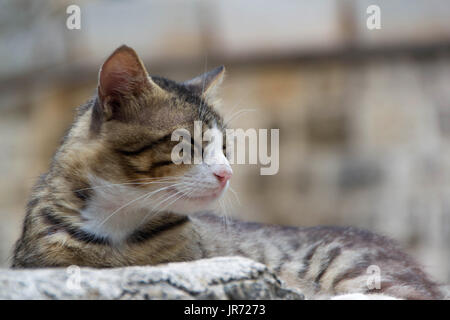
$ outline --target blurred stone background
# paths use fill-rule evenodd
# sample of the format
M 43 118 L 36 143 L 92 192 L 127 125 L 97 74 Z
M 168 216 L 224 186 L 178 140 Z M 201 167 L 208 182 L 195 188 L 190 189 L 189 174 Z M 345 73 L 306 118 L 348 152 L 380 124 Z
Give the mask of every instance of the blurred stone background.
M 228 196 L 227 214 L 248 220 L 306 226 L 321 224 L 352 225 L 376 231 L 397 239 L 439 281 L 450 283 L 450 2 L 443 0 L 371 0 L 272 1 L 263 3 L 258 1 L 49 1 L 0 0 L 0 266 L 7 266 L 14 240 L 19 236 L 27 196 L 37 176 L 45 171 L 53 152 L 73 118 L 75 107 L 87 101 L 96 88 L 97 72 L 102 62 L 118 46 L 126 42 L 140 54 L 151 74 L 157 74 L 182 81 L 221 64 L 227 66 L 227 77 L 222 87 L 223 113 L 229 117 L 240 110 L 255 109 L 239 116 L 231 124 L 232 128 L 280 128 L 280 170 L 276 176 L 261 176 L 256 165 L 235 165 L 232 185 L 240 201 L 231 192 Z M 81 7 L 81 30 L 68 30 L 66 9 L 71 3 Z M 381 30 L 367 30 L 367 6 L 377 4 L 381 10 Z

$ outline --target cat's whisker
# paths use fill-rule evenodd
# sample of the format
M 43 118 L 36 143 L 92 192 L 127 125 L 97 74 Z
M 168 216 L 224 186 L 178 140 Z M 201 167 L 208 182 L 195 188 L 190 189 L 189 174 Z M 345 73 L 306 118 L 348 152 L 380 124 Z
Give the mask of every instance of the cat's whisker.
M 171 177 L 151 178 L 145 178 L 134 180 L 128 180 L 122 183 L 111 183 L 99 186 L 90 187 L 77 189 L 69 191 L 60 191 L 58 192 L 65 193 L 70 193 L 84 191 L 89 190 L 93 190 L 118 186 L 127 185 L 139 185 L 143 184 L 160 183 L 168 183 L 175 182 L 182 176 L 175 176 Z M 140 182 L 137 181 L 144 181 L 147 179 L 154 179 L 154 181 Z
M 233 106 L 231 110 L 227 111 L 226 110 L 226 114 L 224 114 L 223 118 L 226 122 L 226 119 L 230 117 L 234 113 L 238 111 L 240 106 L 241 106 L 242 98 L 240 98 L 238 102 Z
M 184 188 L 180 188 L 176 193 L 162 200 L 154 207 L 153 207 L 151 211 L 145 215 L 141 222 L 141 225 L 145 223 L 150 214 L 161 212 L 166 208 L 172 204 L 172 201 L 169 205 L 162 209 L 159 209 L 159 208 L 162 204 L 175 196 L 180 196 L 175 200 L 177 201 L 185 195 Z
M 228 119 L 224 121 L 224 125 L 227 126 L 230 122 L 247 113 L 250 112 L 256 111 L 256 109 L 241 109 L 235 113 Z
M 223 119 L 224 123 L 227 123 L 228 120 L 233 117 L 236 113 L 240 112 L 241 109 L 239 109 L 240 107 L 240 102 L 239 102 L 225 115 L 224 115 Z
M 232 200 L 231 196 L 228 196 L 224 199 L 226 199 L 226 201 L 229 205 L 229 207 L 232 208 L 230 209 L 234 211 L 234 202 Z
M 113 216 L 119 212 L 122 209 L 141 199 L 145 198 L 147 199 L 149 195 L 152 195 L 170 188 L 174 186 L 175 185 L 170 185 L 172 186 L 167 186 L 145 194 L 140 196 L 120 207 L 114 211 L 106 218 L 98 224 L 98 227 L 102 226 L 105 223 Z
M 236 191 L 230 186 L 229 185 L 229 189 L 234 196 L 237 201 L 239 206 L 241 206 L 242 205 L 240 201 L 239 197 Z
M 178 178 L 181 176 L 163 176 L 159 177 L 148 177 L 124 181 L 127 182 L 135 182 L 153 180 L 161 180 L 169 178 Z
M 98 186 L 73 190 L 73 192 L 76 192 L 90 190 L 94 190 L 104 188 L 109 188 L 117 186 L 130 185 L 142 185 L 159 184 L 163 184 L 172 183 L 176 181 L 177 180 L 172 180 L 174 181 L 160 181 L 144 182 L 138 183 L 140 182 L 132 182 L 113 184 L 109 184 L 101 186 Z
M 220 201 L 219 202 L 222 208 L 223 213 L 224 229 L 226 235 L 227 235 L 230 239 L 232 235 L 232 229 L 230 226 L 230 216 L 225 203 L 225 197 L 224 199 L 220 199 Z
M 158 181 L 164 181 L 175 180 L 180 178 L 183 176 L 164 176 L 162 177 L 152 177 L 142 178 L 131 180 L 125 180 L 124 182 L 118 183 L 113 183 L 107 184 L 104 186 L 113 186 L 125 184 L 129 184 L 149 182 Z M 90 188 L 81 188 L 83 189 L 73 190 L 76 191 L 88 189 L 92 189 Z
M 171 205 L 180 199 L 184 197 L 186 197 L 187 194 L 191 194 L 196 190 L 191 190 L 191 192 L 186 193 L 185 191 L 181 190 L 180 189 L 179 195 L 180 193 L 179 197 L 174 200 L 173 200 L 163 208 L 159 210 L 162 211 L 163 211 Z
M 200 102 L 199 111 L 200 119 L 202 119 L 204 115 L 203 109 L 203 98 Z M 204 96 L 205 91 L 206 77 L 203 77 L 202 81 L 202 85 L 201 96 Z M 205 64 L 204 69 L 205 67 L 204 74 L 205 74 L 207 70 L 207 55 L 205 55 Z
M 224 203 L 222 199 L 221 198 L 218 202 L 221 209 L 223 222 L 224 222 L 225 230 L 229 229 L 228 228 L 227 221 L 227 213 L 225 208 Z
M 120 207 L 114 211 L 106 218 L 99 223 L 98 226 L 99 227 L 106 223 L 109 219 L 122 209 L 139 200 L 148 195 L 146 194 L 145 194 L 138 197 L 131 201 Z
M 146 215 L 142 221 L 142 223 L 145 223 L 145 221 L 149 215 L 151 213 L 155 213 L 155 215 L 156 215 L 162 212 L 171 205 L 182 198 L 183 198 L 190 195 L 196 191 L 195 189 L 191 189 L 191 190 L 187 192 L 183 190 L 181 190 L 177 193 L 179 194 L 177 198 L 176 199 L 172 201 L 163 208 L 154 208 L 150 213 Z M 158 206 L 158 207 L 163 203 L 169 199 L 165 199 L 165 200 L 159 203 Z M 159 209 L 158 210 L 158 211 L 155 210 Z
M 171 186 L 172 187 L 178 186 L 178 188 L 176 188 L 177 193 L 178 192 L 184 188 L 185 187 L 185 183 L 184 182 L 180 182 L 178 183 L 177 183 Z M 145 200 L 149 199 L 147 198 L 145 199 L 143 200 Z

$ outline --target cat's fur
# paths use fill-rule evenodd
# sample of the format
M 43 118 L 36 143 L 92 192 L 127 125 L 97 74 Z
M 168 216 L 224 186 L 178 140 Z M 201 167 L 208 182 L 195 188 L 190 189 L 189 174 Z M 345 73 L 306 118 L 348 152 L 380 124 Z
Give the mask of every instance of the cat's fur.
M 157 77 L 149 77 L 135 52 L 124 45 L 113 53 L 104 64 L 100 73 L 98 93 L 84 106 L 79 109 L 78 116 L 52 161 L 49 172 L 41 177 L 34 189 L 28 205 L 21 238 L 17 241 L 13 259 L 13 268 L 62 267 L 72 265 L 96 267 L 115 267 L 185 261 L 217 256 L 234 255 L 246 256 L 266 264 L 291 286 L 298 287 L 309 298 L 328 298 L 332 296 L 353 293 L 375 294 L 410 299 L 435 299 L 441 297 L 439 290 L 416 263 L 390 240 L 375 234 L 353 228 L 333 227 L 300 228 L 264 225 L 256 223 L 232 221 L 226 227 L 219 217 L 201 212 L 212 202 L 195 197 L 224 191 L 217 184 L 217 170 L 231 170 L 226 163 L 218 167 L 206 165 L 173 164 L 169 155 L 176 142 L 170 140 L 173 129 L 184 128 L 192 132 L 194 120 L 202 120 L 203 130 L 214 128 L 220 132 L 224 130 L 223 120 L 214 109 L 209 97 L 222 78 L 225 69 L 221 67 L 185 83 L 180 83 Z M 381 272 L 380 288 L 370 287 L 372 275 L 368 268 L 374 264 Z M 161 189 L 175 183 L 183 185 L 185 191 L 176 196 L 167 194 Z M 221 151 L 215 158 L 226 159 Z M 172 203 L 165 202 L 171 195 Z M 160 195 L 155 200 L 153 194 Z

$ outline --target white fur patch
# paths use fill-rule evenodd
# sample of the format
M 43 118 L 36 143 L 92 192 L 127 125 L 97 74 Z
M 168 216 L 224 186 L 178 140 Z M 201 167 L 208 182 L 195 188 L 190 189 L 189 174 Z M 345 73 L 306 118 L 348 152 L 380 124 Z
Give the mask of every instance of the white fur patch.
M 149 201 L 144 200 L 148 193 L 128 185 L 112 184 L 98 177 L 91 177 L 90 181 L 94 192 L 86 207 L 81 214 L 86 221 L 81 229 L 100 237 L 107 237 L 117 244 L 122 241 L 140 226 L 151 212 L 148 208 Z

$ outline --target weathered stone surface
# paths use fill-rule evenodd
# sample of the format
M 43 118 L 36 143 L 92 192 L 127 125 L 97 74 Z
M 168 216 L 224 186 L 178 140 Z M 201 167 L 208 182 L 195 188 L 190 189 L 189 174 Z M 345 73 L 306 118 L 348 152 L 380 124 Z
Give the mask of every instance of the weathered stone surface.
M 445 300 L 450 300 L 450 285 L 442 285 L 441 288 Z
M 245 258 L 237 257 L 222 257 L 211 259 L 205 259 L 192 262 L 174 263 L 157 266 L 142 266 L 108 269 L 98 269 L 71 267 L 67 269 L 50 269 L 18 270 L 4 269 L 0 270 L 0 299 L 303 299 L 303 295 L 297 290 L 288 288 L 264 265 Z

